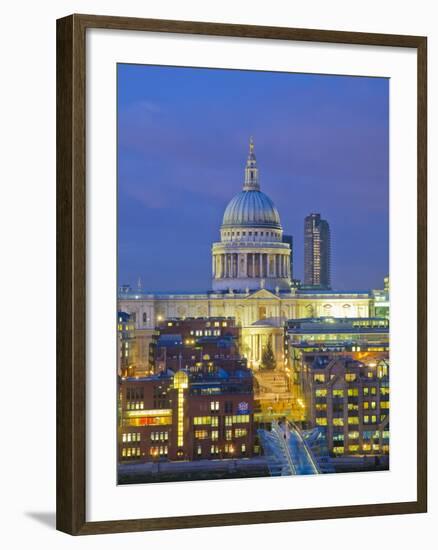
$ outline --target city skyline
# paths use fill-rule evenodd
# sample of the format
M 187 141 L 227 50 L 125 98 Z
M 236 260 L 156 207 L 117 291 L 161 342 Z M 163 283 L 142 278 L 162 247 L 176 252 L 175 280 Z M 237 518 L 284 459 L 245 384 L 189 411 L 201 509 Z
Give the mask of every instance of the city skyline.
M 280 212 L 284 233 L 294 238 L 294 277 L 303 280 L 304 246 L 303 221 L 310 212 L 319 212 L 330 224 L 332 239 L 332 288 L 380 288 L 388 270 L 388 82 L 384 79 L 238 71 L 119 65 L 119 151 L 118 155 L 119 179 L 119 283 L 135 285 L 140 275 L 144 288 L 150 291 L 204 291 L 210 288 L 211 274 L 210 247 L 217 240 L 224 207 L 242 186 L 249 134 L 255 137 L 262 188 L 272 199 Z M 264 95 L 258 87 L 263 77 Z

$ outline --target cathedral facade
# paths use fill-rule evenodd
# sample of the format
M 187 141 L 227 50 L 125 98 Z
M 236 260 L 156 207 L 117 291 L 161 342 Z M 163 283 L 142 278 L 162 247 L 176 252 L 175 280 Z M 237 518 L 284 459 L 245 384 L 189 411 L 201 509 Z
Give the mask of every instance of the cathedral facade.
M 261 191 L 259 175 L 254 149 L 254 144 L 251 138 L 248 158 L 246 164 L 243 188 L 229 203 L 225 210 L 220 230 L 220 241 L 212 244 L 212 291 L 207 293 L 164 293 L 150 294 L 141 290 L 121 289 L 118 302 L 119 310 L 133 315 L 138 335 L 144 334 L 145 342 L 152 335 L 156 324 L 166 319 L 194 317 L 233 317 L 242 329 L 242 352 L 255 370 L 259 367 L 263 350 L 270 339 L 275 355 L 278 368 L 283 369 L 286 362 L 284 329 L 286 320 L 313 317 L 369 317 L 375 314 L 373 292 L 310 290 L 295 289 L 291 286 L 290 259 L 291 252 L 289 243 L 282 242 L 283 232 L 279 212 L 269 197 Z

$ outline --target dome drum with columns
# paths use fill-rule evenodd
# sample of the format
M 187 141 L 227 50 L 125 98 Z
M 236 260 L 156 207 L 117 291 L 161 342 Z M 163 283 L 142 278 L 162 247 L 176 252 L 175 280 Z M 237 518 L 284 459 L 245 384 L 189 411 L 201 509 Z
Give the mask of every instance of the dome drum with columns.
M 241 291 L 265 288 L 272 290 L 290 290 L 290 256 L 291 252 L 289 244 L 282 242 L 282 228 L 278 211 L 269 197 L 260 190 L 259 176 L 254 149 L 254 144 L 251 137 L 249 153 L 245 170 L 245 179 L 242 191 L 231 200 L 225 210 L 220 231 L 221 241 L 212 245 L 212 282 L 213 290 L 218 291 L 234 290 Z

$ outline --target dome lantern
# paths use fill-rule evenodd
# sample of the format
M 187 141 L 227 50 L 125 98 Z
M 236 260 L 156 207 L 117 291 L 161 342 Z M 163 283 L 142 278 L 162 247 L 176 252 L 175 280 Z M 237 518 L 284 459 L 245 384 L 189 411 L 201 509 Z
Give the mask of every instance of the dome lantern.
M 254 142 L 252 137 L 250 137 L 249 152 L 246 164 L 245 171 L 245 179 L 243 189 L 244 191 L 248 191 L 252 190 L 259 191 L 260 189 L 258 167 L 257 169 L 256 157 L 254 151 Z

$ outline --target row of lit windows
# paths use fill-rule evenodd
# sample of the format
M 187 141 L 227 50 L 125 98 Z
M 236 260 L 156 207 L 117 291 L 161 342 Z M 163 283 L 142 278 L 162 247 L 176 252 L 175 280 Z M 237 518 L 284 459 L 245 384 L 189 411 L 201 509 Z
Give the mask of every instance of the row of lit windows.
M 143 410 L 144 408 L 144 402 L 142 401 L 127 401 L 126 404 L 126 409 L 129 410 Z
M 378 444 L 365 443 L 361 446 L 357 444 L 350 444 L 347 448 L 349 452 L 357 452 L 361 450 L 366 452 L 371 451 L 378 452 L 381 450 L 384 452 L 389 452 L 389 445 L 382 445 L 382 447 Z M 344 446 L 333 446 L 333 453 L 338 454 L 342 454 L 346 451 Z
M 377 424 L 377 415 L 364 415 L 363 420 L 363 424 Z M 328 419 L 325 417 L 317 417 L 315 420 L 316 424 L 320 426 L 328 426 Z M 344 426 L 344 418 L 332 418 L 332 426 Z M 349 416 L 348 419 L 348 425 L 359 425 L 359 418 L 355 416 Z M 380 415 L 380 421 L 383 421 L 386 417 L 386 415 Z
M 167 456 L 168 454 L 168 446 L 153 446 L 155 447 L 151 447 L 149 451 L 150 455 L 154 457 L 159 456 Z
M 212 335 L 212 331 L 211 330 L 207 330 L 203 331 L 203 330 L 198 329 L 196 330 L 192 330 L 190 331 L 190 335 L 203 336 L 203 335 L 207 336 L 211 336 Z M 227 321 L 221 321 L 223 322 L 215 321 L 213 324 L 214 327 L 227 327 L 228 325 Z M 221 334 L 220 330 L 218 331 L 217 330 L 213 331 L 214 336 L 215 335 L 219 335 Z M 207 322 L 209 323 L 206 323 L 206 327 L 210 327 L 211 323 Z
M 190 333 L 193 336 L 201 337 L 204 336 L 218 336 L 222 335 L 220 329 L 210 329 L 206 330 L 191 330 Z M 192 340 L 186 339 L 186 344 L 194 343 L 194 340 Z
M 147 426 L 157 426 L 172 425 L 172 416 L 146 416 L 146 417 L 136 418 L 129 418 L 124 420 L 124 425 L 134 427 Z
M 123 433 L 122 436 L 122 442 L 139 442 L 141 439 L 141 434 L 139 433 Z
M 203 440 L 211 438 L 214 441 L 219 439 L 219 430 L 212 430 L 210 434 L 207 430 L 195 430 L 194 437 L 195 435 L 195 439 Z M 247 436 L 247 429 L 243 428 L 236 428 L 234 431 L 234 437 L 236 438 L 243 437 Z M 232 430 L 226 430 L 225 437 L 227 440 L 231 440 L 233 436 Z
M 198 417 L 194 417 L 193 420 L 194 425 L 204 425 L 219 426 L 219 418 L 216 416 L 200 416 Z M 236 424 L 249 423 L 250 419 L 249 415 L 242 414 L 242 415 L 225 416 L 225 426 L 230 426 Z
M 169 438 L 169 432 L 165 431 L 166 432 L 151 432 L 150 437 L 151 440 L 154 441 L 167 441 Z
M 326 380 L 325 374 L 317 373 L 319 374 L 314 374 L 314 380 L 315 382 L 324 383 Z M 356 380 L 357 380 L 357 374 L 355 373 L 346 373 L 344 377 L 347 382 L 352 382 Z M 335 376 L 333 373 L 330 377 L 332 380 Z
M 218 426 L 219 418 L 214 416 L 198 416 L 193 418 L 193 424 L 196 425 L 207 425 Z
M 374 387 L 364 387 L 362 392 L 364 396 L 371 395 L 377 395 L 377 387 L 373 386 Z M 327 389 L 323 388 L 315 388 L 315 397 L 326 397 L 328 393 Z M 347 391 L 347 395 L 351 397 L 355 397 L 359 396 L 359 388 L 349 388 Z M 332 397 L 344 397 L 344 389 L 332 389 Z M 389 395 L 389 388 L 380 388 L 380 393 L 383 395 Z M 317 376 L 324 376 L 322 375 L 314 375 Z
M 121 318 L 119 318 L 120 325 L 119 323 L 118 326 L 118 330 L 122 332 L 123 331 L 133 331 L 134 329 L 134 325 L 130 325 L 126 324 L 124 325 Z
M 328 425 L 328 421 L 326 417 L 320 417 L 316 418 L 316 424 L 320 426 L 326 426 Z M 342 418 L 333 418 L 332 421 L 332 425 L 335 426 L 344 426 L 344 419 Z M 359 418 L 357 417 L 349 417 L 348 420 L 348 424 L 351 425 L 358 425 L 359 423 Z
M 138 447 L 130 447 L 128 448 L 123 448 L 122 451 L 122 456 L 125 457 L 139 457 L 140 455 L 140 448 Z
M 231 416 L 226 416 L 225 419 L 225 424 L 226 426 L 230 426 L 233 424 L 249 423 L 250 419 L 249 415 L 235 415 Z
M 381 431 L 381 435 L 379 430 L 374 431 L 362 431 L 362 440 L 380 439 L 380 434 L 382 437 L 382 439 L 387 440 L 389 437 L 389 431 L 387 430 Z M 349 439 L 359 439 L 360 435 L 360 431 L 351 431 L 347 433 Z M 344 433 L 335 433 L 333 436 L 333 441 L 335 442 L 344 440 Z
M 224 447 L 224 453 L 228 454 L 232 454 L 234 453 L 236 449 L 235 445 L 231 444 L 225 444 Z M 218 456 L 221 452 L 221 447 L 217 445 L 211 445 L 210 448 L 210 454 Z M 240 450 L 242 454 L 246 453 L 246 444 L 241 444 L 240 449 Z M 197 447 L 197 456 L 202 455 L 202 448 L 199 444 Z

